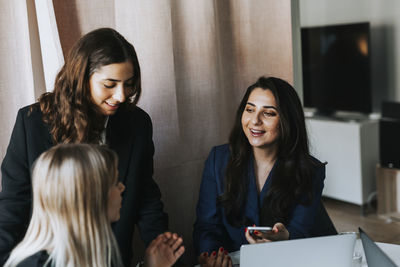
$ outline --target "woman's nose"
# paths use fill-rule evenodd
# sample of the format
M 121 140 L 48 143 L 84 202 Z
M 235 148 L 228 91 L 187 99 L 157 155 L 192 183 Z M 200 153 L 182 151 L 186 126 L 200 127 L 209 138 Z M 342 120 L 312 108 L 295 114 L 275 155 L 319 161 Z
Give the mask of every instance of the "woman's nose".
M 256 125 L 260 123 L 261 121 L 259 115 L 260 117 L 260 114 L 256 112 L 255 111 L 252 115 L 252 120 L 251 118 L 252 123 Z
M 125 89 L 123 85 L 121 85 L 117 87 L 115 92 L 113 96 L 113 99 L 117 100 L 120 104 L 121 103 L 125 102 Z

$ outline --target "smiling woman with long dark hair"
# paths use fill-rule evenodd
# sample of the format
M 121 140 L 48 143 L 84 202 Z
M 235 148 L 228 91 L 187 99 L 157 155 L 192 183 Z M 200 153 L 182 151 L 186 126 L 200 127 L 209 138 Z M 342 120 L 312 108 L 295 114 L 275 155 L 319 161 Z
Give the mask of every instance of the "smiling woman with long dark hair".
M 119 156 L 118 178 L 126 187 L 123 197 L 120 219 L 111 226 L 120 249 L 123 263 L 129 267 L 132 256 L 132 237 L 136 224 L 146 245 L 168 228 L 168 216 L 163 210 L 160 191 L 152 176 L 154 147 L 152 139 L 152 123 L 148 114 L 136 105 L 141 94 L 141 75 L 139 63 L 134 47 L 121 34 L 110 28 L 101 28 L 88 33 L 76 42 L 65 59 L 65 63 L 56 77 L 53 91 L 41 95 L 38 102 L 19 110 L 8 148 L 1 167 L 2 177 L 2 191 L 0 195 L 0 266 L 4 263 L 9 253 L 25 234 L 29 221 L 31 211 L 32 193 L 31 175 L 30 170 L 33 163 L 41 153 L 58 144 L 73 143 L 105 144 Z
M 229 140 L 229 144 L 218 146 L 213 148 L 205 164 L 197 208 L 197 217 L 194 229 L 194 243 L 196 251 L 202 259 L 209 253 L 218 250 L 234 251 L 239 249 L 241 244 L 308 237 L 316 235 L 317 214 L 321 208 L 321 196 L 325 174 L 325 164 L 310 156 L 303 109 L 297 94 L 293 87 L 281 79 L 272 77 L 268 78 L 262 77 L 248 88 L 239 106 Z M 251 235 L 246 231 L 246 226 L 271 226 L 273 230 L 266 234 L 258 233 Z

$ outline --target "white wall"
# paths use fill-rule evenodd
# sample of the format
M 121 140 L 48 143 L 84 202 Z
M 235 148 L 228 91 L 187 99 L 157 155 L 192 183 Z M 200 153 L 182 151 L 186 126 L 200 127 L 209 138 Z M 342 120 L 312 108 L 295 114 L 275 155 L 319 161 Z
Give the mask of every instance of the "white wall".
M 400 15 L 400 1 L 396 0 L 310 0 L 298 0 L 300 3 L 300 26 L 311 26 L 346 23 L 361 22 L 367 21 L 371 23 L 371 42 L 372 64 L 372 76 L 373 106 L 375 111 L 379 111 L 382 100 L 400 101 Z

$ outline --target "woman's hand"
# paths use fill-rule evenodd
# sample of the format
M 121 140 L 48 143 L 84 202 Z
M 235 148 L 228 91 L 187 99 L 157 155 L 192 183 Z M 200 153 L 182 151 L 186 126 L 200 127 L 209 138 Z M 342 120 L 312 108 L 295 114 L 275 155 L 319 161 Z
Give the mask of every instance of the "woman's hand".
M 210 256 L 209 256 L 207 252 L 202 253 L 199 257 L 198 259 L 201 266 L 202 267 L 232 267 L 232 262 L 230 256 L 229 256 L 227 251 L 225 251 L 222 247 L 218 250 L 218 254 L 214 251 L 212 252 Z
M 184 246 L 181 246 L 183 242 L 182 238 L 175 233 L 166 232 L 161 234 L 155 239 L 149 245 L 145 252 L 144 267 L 169 267 L 173 265 L 177 260 L 184 252 L 185 250 Z
M 261 243 L 273 241 L 289 240 L 289 233 L 285 226 L 281 223 L 277 222 L 273 227 L 271 232 L 267 233 L 262 233 L 258 231 L 254 231 L 253 234 L 257 236 L 257 238 L 252 237 L 247 230 L 245 233 L 245 236 L 247 240 L 250 244 Z

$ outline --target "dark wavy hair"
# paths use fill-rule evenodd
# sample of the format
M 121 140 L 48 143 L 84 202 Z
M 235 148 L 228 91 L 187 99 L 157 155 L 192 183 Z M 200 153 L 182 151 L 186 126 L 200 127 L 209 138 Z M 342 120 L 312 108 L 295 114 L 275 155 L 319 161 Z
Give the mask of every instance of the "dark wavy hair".
M 251 92 L 257 88 L 271 91 L 275 98 L 280 118 L 280 135 L 278 141 L 277 164 L 274 169 L 274 178 L 271 182 L 271 186 L 262 204 L 260 218 L 261 225 L 272 225 L 277 222 L 287 223 L 288 217 L 295 201 L 303 201 L 305 205 L 312 200 L 312 181 L 316 168 L 321 164 L 310 156 L 303 109 L 299 98 L 294 88 L 284 80 L 272 77 L 260 77 L 254 85 L 249 86 L 238 108 L 233 128 L 229 137 L 230 157 L 226 169 L 225 192 L 219 196 L 219 200 L 225 210 L 227 219 L 230 224 L 236 226 L 252 223 L 244 217 L 244 209 L 247 197 L 248 183 L 247 173 L 249 172 L 249 161 L 252 156 L 252 149 L 242 129 L 241 118 Z
M 116 63 L 131 62 L 133 66 L 134 82 L 133 90 L 127 96 L 128 100 L 121 104 L 120 109 L 130 109 L 135 107 L 139 99 L 141 92 L 141 78 L 139 62 L 134 48 L 123 36 L 116 31 L 110 28 L 102 28 L 89 32 L 76 42 L 69 52 L 64 65 L 58 74 L 55 81 L 54 91 L 42 94 L 39 99 L 40 108 L 43 114 L 43 120 L 50 125 L 50 130 L 54 143 L 97 143 L 100 139 L 100 134 L 104 127 L 104 117 L 97 106 L 92 102 L 89 84 L 89 80 L 92 74 L 103 66 Z

